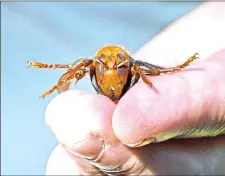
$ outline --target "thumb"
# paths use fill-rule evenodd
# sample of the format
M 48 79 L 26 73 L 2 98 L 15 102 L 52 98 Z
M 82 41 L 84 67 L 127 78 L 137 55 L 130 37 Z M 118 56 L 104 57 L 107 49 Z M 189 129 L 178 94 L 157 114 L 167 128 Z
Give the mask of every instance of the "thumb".
M 172 74 L 149 78 L 159 92 L 157 93 L 142 81 L 136 84 L 120 101 L 114 112 L 113 123 L 114 132 L 121 142 L 130 146 L 142 146 L 152 142 L 158 142 L 167 140 L 176 137 L 191 137 L 214 136 L 225 133 L 225 53 L 225 49 L 217 52 L 204 61 L 191 65 L 182 71 Z

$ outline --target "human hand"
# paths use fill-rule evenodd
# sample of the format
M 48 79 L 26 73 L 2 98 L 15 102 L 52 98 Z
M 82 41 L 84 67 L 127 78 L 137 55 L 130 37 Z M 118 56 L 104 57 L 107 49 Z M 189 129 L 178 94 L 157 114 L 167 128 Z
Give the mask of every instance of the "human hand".
M 46 121 L 56 136 L 60 143 L 64 146 L 65 150 L 61 147 L 56 150 L 49 162 L 48 173 L 57 174 L 102 174 L 92 163 L 107 173 L 115 174 L 116 170 L 120 173 L 125 170 L 124 174 L 150 174 L 154 173 L 161 174 L 177 174 L 181 173 L 194 174 L 213 174 L 224 173 L 224 158 L 225 140 L 224 136 L 218 137 L 211 139 L 183 140 L 171 140 L 165 143 L 151 144 L 144 147 L 134 148 L 128 148 L 117 139 L 119 138 L 123 143 L 132 144 L 153 136 L 158 133 L 166 131 L 175 131 L 184 125 L 195 126 L 199 122 L 211 120 L 211 127 L 217 124 L 224 124 L 225 117 L 224 106 L 220 106 L 220 97 L 225 97 L 224 91 L 218 91 L 218 88 L 225 86 L 223 81 L 218 81 L 224 78 L 220 75 L 225 75 L 224 69 L 222 69 L 222 58 L 225 57 L 225 50 L 212 56 L 211 60 L 210 67 L 206 67 L 204 72 L 194 71 L 178 73 L 152 79 L 155 84 L 159 89 L 161 94 L 157 95 L 142 83 L 138 83 L 135 87 L 126 94 L 116 107 L 108 98 L 98 95 L 91 95 L 78 91 L 70 90 L 58 96 L 50 103 L 46 112 Z M 208 105 L 218 105 L 219 106 L 212 106 L 211 112 L 188 107 L 193 100 L 190 96 L 193 92 L 185 81 L 195 81 L 190 75 L 203 74 L 213 73 L 215 71 L 220 74 L 210 78 L 217 78 L 215 82 L 208 87 L 212 104 Z M 177 86 L 182 88 L 177 90 L 173 97 L 170 108 L 166 108 L 171 95 L 168 91 L 171 90 L 170 86 Z M 154 103 L 154 98 L 158 101 L 151 106 L 151 99 Z M 197 102 L 196 107 L 200 106 L 202 102 Z M 189 109 L 192 116 L 186 115 Z M 200 64 L 197 68 L 200 66 L 204 68 L 204 64 Z M 192 85 L 197 89 L 198 84 Z M 182 79 L 178 76 L 182 76 L 187 75 Z M 114 124 L 112 129 L 112 116 Z M 180 94 L 184 95 L 180 98 L 178 95 Z M 154 111 L 160 110 L 158 114 Z M 113 131 L 116 131 L 117 138 Z M 167 97 L 162 96 L 166 93 Z M 211 72 L 210 69 L 216 69 Z M 82 155 L 81 159 L 78 155 Z M 62 168 L 62 172 L 58 171 Z M 162 106 L 165 109 L 161 110 Z M 99 158 L 94 162 L 93 160 Z M 223 93 L 222 95 L 217 93 Z
M 210 56 L 205 56 L 205 61 L 201 61 L 203 58 L 190 66 L 184 71 L 168 75 L 150 78 L 160 93 L 156 94 L 152 89 L 147 86 L 141 81 L 130 90 L 121 100 L 116 107 L 108 98 L 98 95 L 91 95 L 78 91 L 71 90 L 57 96 L 49 105 L 46 111 L 46 121 L 59 141 L 63 145 L 57 147 L 50 158 L 47 169 L 47 174 L 92 174 L 103 174 L 103 171 L 108 174 L 133 174 L 137 175 L 164 174 L 224 174 L 225 139 L 224 135 L 213 138 L 204 138 L 184 140 L 182 139 L 175 139 L 160 143 L 150 144 L 143 147 L 134 148 L 128 147 L 138 143 L 144 140 L 146 145 L 149 141 L 150 137 L 159 141 L 168 139 L 177 135 L 185 136 L 190 135 L 193 128 L 198 127 L 202 128 L 201 123 L 207 124 L 208 130 L 213 129 L 210 133 L 204 133 L 205 136 L 211 135 L 217 125 L 219 126 L 225 123 L 225 84 L 224 77 L 225 73 L 224 69 L 225 63 L 225 50 L 221 50 Z M 154 50 L 154 45 L 150 44 L 141 50 L 136 55 L 137 58 L 153 59 L 164 60 L 165 64 L 170 63 L 162 66 L 171 66 L 174 64 L 172 59 L 165 63 L 165 59 L 172 58 L 172 53 L 165 58 L 161 57 L 149 57 L 151 50 L 146 52 L 149 46 Z M 224 125 L 221 129 L 217 134 L 224 132 Z M 183 131 L 184 127 L 189 130 Z M 95 162 L 92 160 L 99 158 Z M 184 59 L 181 52 L 182 59 Z

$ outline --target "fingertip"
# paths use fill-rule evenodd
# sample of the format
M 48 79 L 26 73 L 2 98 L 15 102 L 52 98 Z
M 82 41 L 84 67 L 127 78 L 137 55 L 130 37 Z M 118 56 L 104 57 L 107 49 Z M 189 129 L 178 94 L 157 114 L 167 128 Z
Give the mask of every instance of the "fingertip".
M 116 105 L 106 97 L 101 95 L 93 94 L 86 94 L 80 91 L 71 90 L 63 93 L 58 96 L 51 101 L 48 106 L 46 110 L 46 122 L 50 129 L 54 134 L 60 143 L 70 149 L 74 148 L 75 144 L 79 143 L 87 139 L 91 135 L 97 133 L 101 138 L 105 138 L 108 140 L 115 140 L 114 134 L 112 130 L 111 121 L 112 116 L 115 106 Z M 86 153 L 86 148 L 83 152 L 83 147 L 81 152 Z
M 47 106 L 45 112 L 45 121 L 46 125 L 50 128 L 51 127 L 51 123 L 54 118 L 57 117 L 57 110 L 62 108 L 68 104 L 70 103 L 71 98 L 73 98 L 75 99 L 84 94 L 85 93 L 79 90 L 75 90 L 71 89 L 72 90 L 69 90 L 60 94 L 53 98 Z

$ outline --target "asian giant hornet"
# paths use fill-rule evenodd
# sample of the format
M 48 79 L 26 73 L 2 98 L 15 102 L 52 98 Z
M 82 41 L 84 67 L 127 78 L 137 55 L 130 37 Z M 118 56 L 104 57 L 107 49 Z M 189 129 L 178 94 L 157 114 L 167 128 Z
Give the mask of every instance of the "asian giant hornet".
M 164 73 L 164 74 L 178 71 L 184 68 L 197 58 L 198 53 L 197 53 L 190 57 L 187 61 L 182 64 L 175 67 L 166 68 L 158 66 L 142 61 L 133 59 L 128 53 L 125 49 L 119 46 L 106 46 L 100 49 L 97 53 L 95 57 L 91 58 L 81 58 L 77 60 L 71 64 L 48 64 L 37 62 L 28 62 L 30 67 L 45 68 L 52 69 L 63 68 L 68 69 L 61 77 L 56 85 L 52 87 L 49 91 L 45 92 L 40 96 L 43 98 L 50 94 L 55 90 L 61 93 L 69 89 L 72 80 L 76 80 L 76 83 L 83 78 L 89 73 L 91 81 L 93 87 L 98 94 L 104 95 L 111 99 L 113 102 L 117 103 L 120 99 L 131 87 L 137 83 L 140 78 L 148 85 L 153 88 L 154 88 L 153 84 L 145 76 L 156 76 Z

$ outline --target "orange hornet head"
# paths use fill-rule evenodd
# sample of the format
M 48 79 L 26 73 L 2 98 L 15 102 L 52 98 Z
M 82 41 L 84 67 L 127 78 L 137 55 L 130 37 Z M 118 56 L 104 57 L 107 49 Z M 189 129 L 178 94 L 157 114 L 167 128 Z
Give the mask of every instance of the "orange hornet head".
M 121 96 L 124 87 L 127 82 L 128 77 L 130 68 L 129 61 L 129 54 L 122 48 L 118 46 L 106 46 L 99 50 L 96 55 L 95 70 L 96 74 L 97 82 L 102 91 L 106 96 L 110 97 L 113 101 L 118 101 Z

